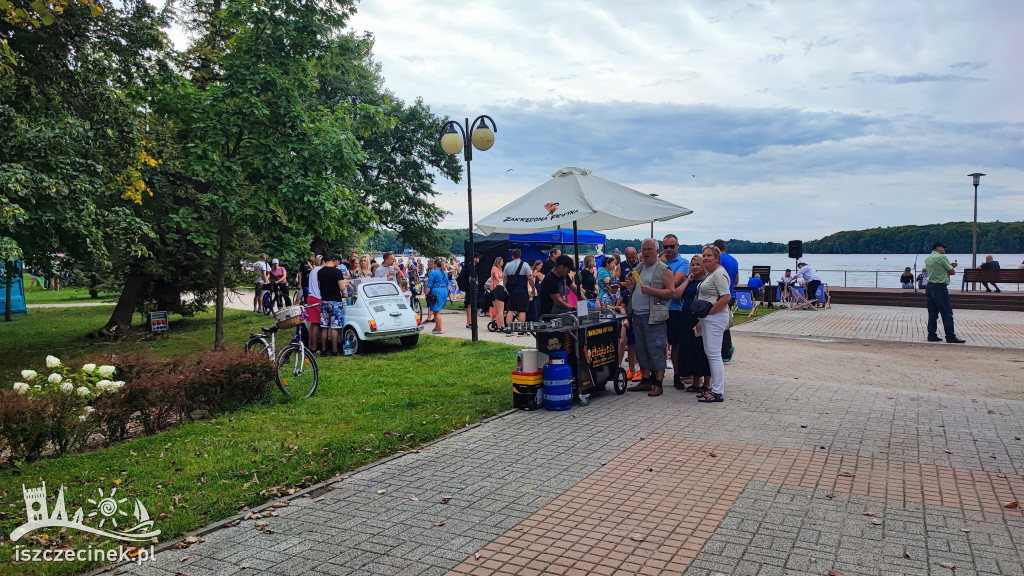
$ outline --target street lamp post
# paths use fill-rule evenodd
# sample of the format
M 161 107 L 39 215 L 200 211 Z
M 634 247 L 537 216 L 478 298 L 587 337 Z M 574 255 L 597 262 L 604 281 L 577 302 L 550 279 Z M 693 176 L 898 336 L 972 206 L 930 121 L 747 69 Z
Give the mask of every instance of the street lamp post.
M 651 223 L 651 230 L 650 237 L 654 239 L 654 220 L 652 220 Z M 656 193 L 649 193 L 649 196 L 654 197 L 656 198 L 660 195 Z
M 442 148 L 447 154 L 454 155 L 463 152 L 466 164 L 469 229 L 468 250 L 464 260 L 464 265 L 472 264 L 470 278 L 470 292 L 469 290 L 472 342 L 478 342 L 478 318 L 477 307 L 478 271 L 473 259 L 475 252 L 473 226 L 471 173 L 472 150 L 474 147 L 481 151 L 485 151 L 491 148 L 494 142 L 494 134 L 497 130 L 494 120 L 486 115 L 480 115 L 471 123 L 466 117 L 464 129 L 457 121 L 448 121 L 442 126 L 440 138 Z M 493 128 L 488 127 L 487 120 Z
M 977 193 L 980 177 L 986 175 L 982 173 L 973 173 L 968 175 L 968 176 L 973 178 L 974 196 L 974 207 L 973 230 L 972 255 L 972 268 L 976 268 L 977 264 L 976 260 L 977 252 Z

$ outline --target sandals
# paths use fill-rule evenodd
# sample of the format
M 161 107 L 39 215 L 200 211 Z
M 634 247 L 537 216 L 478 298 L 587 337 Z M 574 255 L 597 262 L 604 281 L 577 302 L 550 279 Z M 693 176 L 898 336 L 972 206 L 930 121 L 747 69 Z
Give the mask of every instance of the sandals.
M 714 393 L 709 390 L 706 391 L 697 396 L 697 401 L 703 403 L 724 402 L 724 395 Z
M 691 384 L 684 389 L 686 390 L 684 391 L 693 393 L 694 392 L 699 392 L 704 389 L 702 387 L 697 385 Z
M 433 330 L 432 330 L 431 334 L 436 335 L 441 335 L 444 333 L 435 329 Z

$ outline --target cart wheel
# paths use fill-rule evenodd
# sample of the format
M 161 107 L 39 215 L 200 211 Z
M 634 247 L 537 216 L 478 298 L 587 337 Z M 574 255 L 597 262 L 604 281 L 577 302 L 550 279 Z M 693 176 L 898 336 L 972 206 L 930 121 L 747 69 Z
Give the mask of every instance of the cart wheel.
M 586 406 L 589 404 L 590 396 L 589 394 L 583 394 L 579 395 L 579 400 L 580 406 Z
M 628 382 L 626 376 L 626 372 L 623 368 L 619 368 L 615 376 L 614 381 L 614 389 L 617 395 L 622 395 L 626 391 Z
M 493 320 L 488 323 L 487 328 L 489 332 L 496 332 L 498 331 L 498 327 L 496 323 L 497 322 Z

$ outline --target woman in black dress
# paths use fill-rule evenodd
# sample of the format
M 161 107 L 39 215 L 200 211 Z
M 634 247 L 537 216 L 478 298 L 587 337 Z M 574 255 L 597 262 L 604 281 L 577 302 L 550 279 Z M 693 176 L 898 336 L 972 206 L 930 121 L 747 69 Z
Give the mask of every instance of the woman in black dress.
M 677 339 L 680 347 L 679 360 L 680 378 L 692 377 L 692 383 L 685 390 L 689 392 L 698 392 L 702 390 L 710 390 L 710 367 L 708 359 L 705 353 L 702 339 L 693 332 L 698 323 L 698 319 L 691 310 L 691 304 L 697 296 L 698 286 L 705 276 L 702 256 L 696 255 L 690 259 L 690 271 L 692 280 L 679 286 L 675 297 L 682 298 L 682 312 Z

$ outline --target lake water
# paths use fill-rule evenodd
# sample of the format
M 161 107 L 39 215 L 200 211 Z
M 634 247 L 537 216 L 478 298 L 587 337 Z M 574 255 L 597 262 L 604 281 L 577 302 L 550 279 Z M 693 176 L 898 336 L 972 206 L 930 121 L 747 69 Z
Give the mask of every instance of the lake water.
M 916 254 L 806 254 L 800 260 L 814 267 L 825 283 L 836 286 L 900 288 L 899 278 L 905 267 L 910 266 L 913 272 L 916 257 L 916 268 L 919 273 L 929 253 Z M 752 266 L 771 266 L 771 276 L 774 282 L 780 277 L 786 268 L 796 270 L 796 262 L 785 254 L 733 254 L 739 263 L 741 282 L 750 277 Z M 999 262 L 1002 268 L 1017 268 L 1024 260 L 1024 254 L 993 254 L 994 259 Z M 958 260 L 958 271 L 971 266 L 971 254 L 946 254 L 950 261 Z M 983 263 L 986 255 L 978 253 L 977 264 Z M 954 277 L 951 284 L 958 285 L 958 278 Z

